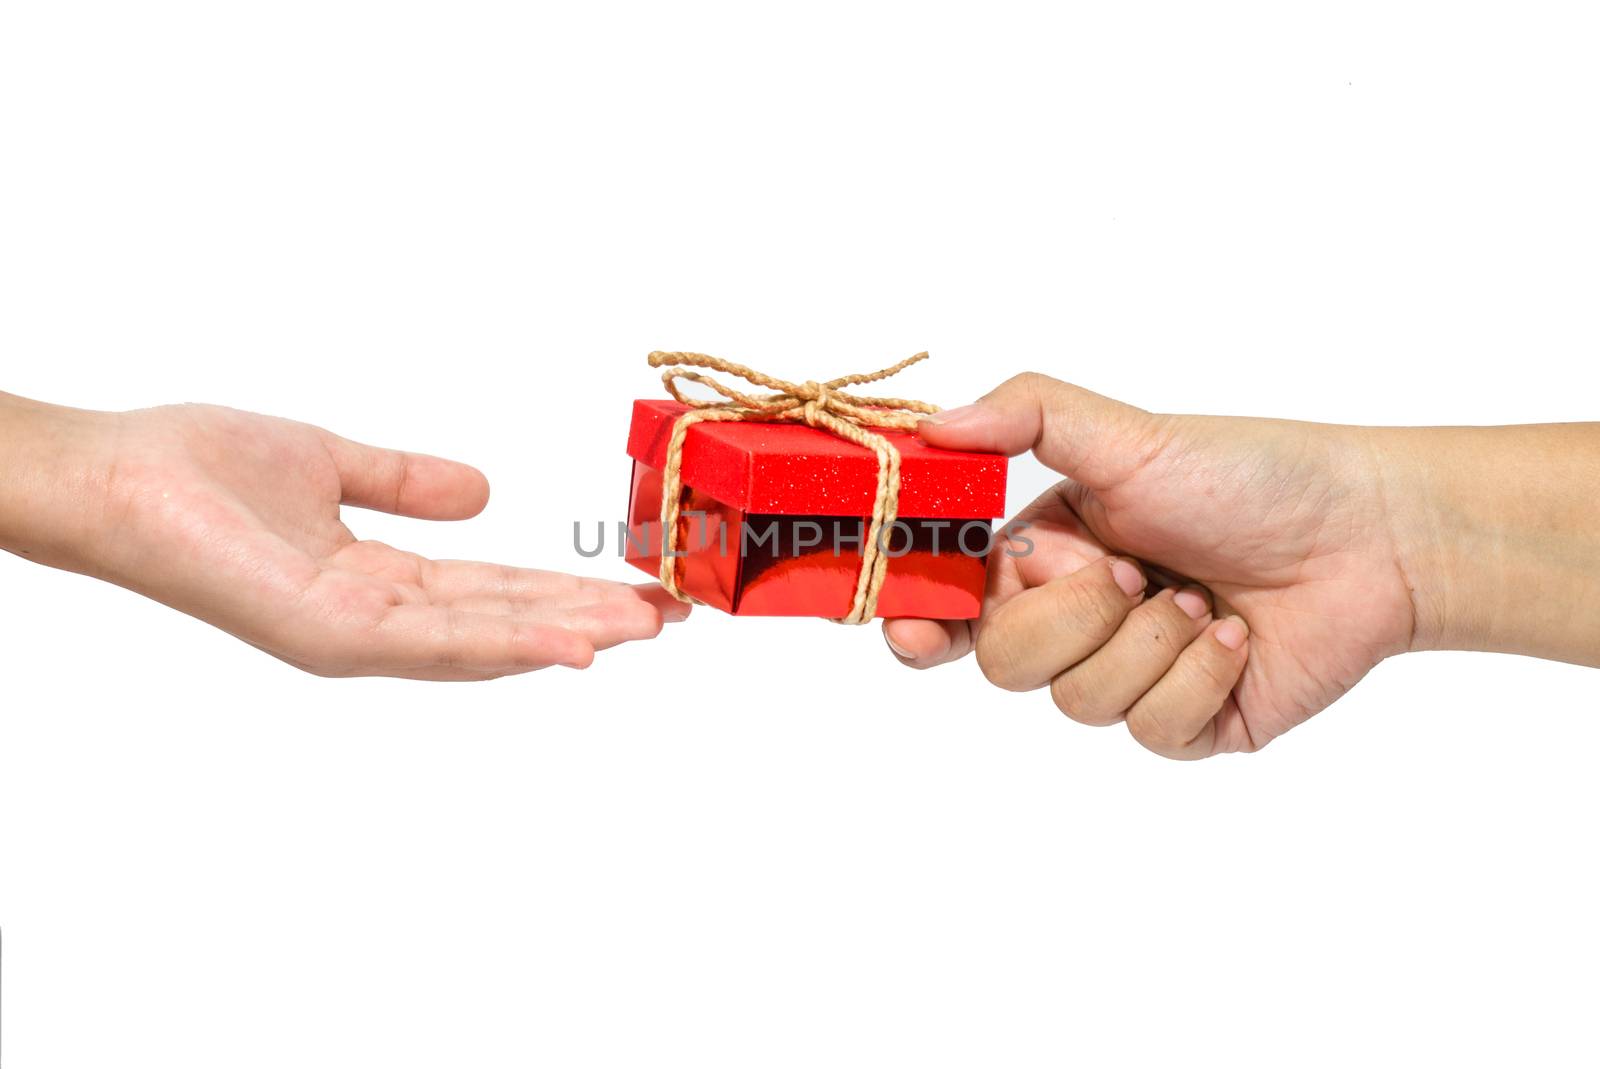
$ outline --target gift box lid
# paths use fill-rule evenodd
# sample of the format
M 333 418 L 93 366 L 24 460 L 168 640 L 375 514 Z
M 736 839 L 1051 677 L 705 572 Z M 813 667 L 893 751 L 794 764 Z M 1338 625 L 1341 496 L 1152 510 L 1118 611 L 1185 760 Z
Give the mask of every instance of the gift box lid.
M 876 493 L 878 462 L 873 451 L 798 422 L 780 423 L 710 421 L 693 424 L 685 437 L 681 470 L 684 483 L 746 513 L 863 516 L 870 513 Z M 921 518 L 990 519 L 1004 515 L 1007 459 L 999 455 L 932 448 L 912 433 L 879 431 L 896 446 L 902 457 L 898 515 Z M 675 400 L 635 400 L 627 452 L 636 461 L 662 470 L 674 420 L 689 409 Z

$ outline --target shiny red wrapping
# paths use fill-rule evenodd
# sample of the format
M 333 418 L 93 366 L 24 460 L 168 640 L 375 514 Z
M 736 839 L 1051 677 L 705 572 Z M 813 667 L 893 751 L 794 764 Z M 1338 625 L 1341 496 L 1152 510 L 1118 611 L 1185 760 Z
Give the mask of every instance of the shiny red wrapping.
M 876 492 L 877 460 L 871 451 L 800 423 L 728 422 L 695 423 L 685 437 L 682 472 L 685 489 L 678 535 L 680 589 L 708 604 L 737 615 L 842 617 L 849 611 L 861 566 L 860 544 Z M 1006 458 L 997 455 L 938 450 L 912 435 L 884 431 L 902 454 L 899 516 L 903 524 L 887 541 L 891 560 L 878 602 L 879 617 L 976 618 L 981 606 L 990 520 L 1004 513 Z M 627 450 L 634 461 L 625 558 L 651 575 L 659 574 L 661 471 L 673 422 L 686 408 L 671 400 L 636 400 Z

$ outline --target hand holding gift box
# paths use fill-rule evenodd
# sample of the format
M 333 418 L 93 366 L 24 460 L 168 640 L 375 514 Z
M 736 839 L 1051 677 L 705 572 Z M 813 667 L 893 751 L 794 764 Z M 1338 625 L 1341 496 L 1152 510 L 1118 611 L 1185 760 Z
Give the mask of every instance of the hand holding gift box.
M 924 352 L 876 373 L 795 384 L 704 354 L 654 352 L 649 363 L 668 368 L 662 379 L 674 400 L 636 401 L 627 448 L 635 463 L 626 558 L 654 575 L 674 597 L 703 602 L 735 614 L 822 616 L 860 624 L 879 616 L 967 619 L 979 615 L 993 518 L 1004 513 L 1006 457 L 990 454 L 943 450 L 926 445 L 913 434 L 919 416 L 938 411 L 924 402 L 854 395 L 844 388 L 879 381 L 927 358 Z M 683 367 L 719 370 L 775 392 L 752 396 Z M 684 396 L 677 380 L 689 379 L 714 389 L 725 401 L 704 401 Z

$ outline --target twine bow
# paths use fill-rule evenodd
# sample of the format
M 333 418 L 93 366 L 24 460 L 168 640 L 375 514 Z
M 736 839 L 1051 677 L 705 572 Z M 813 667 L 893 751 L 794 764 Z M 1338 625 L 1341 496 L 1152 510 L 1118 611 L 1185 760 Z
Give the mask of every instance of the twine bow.
M 928 357 L 924 351 L 877 372 L 845 376 L 824 382 L 791 383 L 729 361 L 695 352 L 651 352 L 647 360 L 652 367 L 667 367 L 662 381 L 673 398 L 692 409 L 675 420 L 667 451 L 663 474 L 661 521 L 663 535 L 660 580 L 666 590 L 681 601 L 693 600 L 678 588 L 676 555 L 682 491 L 682 450 L 689 426 L 704 421 L 801 422 L 874 451 L 878 463 L 877 484 L 872 511 L 862 546 L 862 564 L 849 612 L 839 622 L 859 625 L 873 620 L 888 561 L 883 532 L 896 522 L 900 484 L 900 453 L 887 439 L 870 428 L 914 431 L 919 415 L 936 413 L 939 407 L 919 401 L 896 398 L 864 397 L 845 392 L 843 388 L 883 380 Z M 731 375 L 773 392 L 760 396 L 745 393 L 683 367 L 703 368 Z M 727 400 L 709 401 L 684 396 L 677 380 L 688 380 L 705 385 Z

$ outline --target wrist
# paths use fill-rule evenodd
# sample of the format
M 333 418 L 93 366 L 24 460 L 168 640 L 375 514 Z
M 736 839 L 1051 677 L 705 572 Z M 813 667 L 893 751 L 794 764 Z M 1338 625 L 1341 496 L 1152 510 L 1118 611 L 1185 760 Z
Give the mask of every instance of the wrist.
M 104 525 L 106 492 L 111 468 L 107 439 L 116 418 L 114 414 L 64 408 L 0 392 L 0 547 L 32 561 L 76 571 L 92 571 L 92 554 Z
M 1459 649 L 1517 653 L 1594 664 L 1600 661 L 1600 510 L 1587 490 L 1600 466 L 1600 425 L 1553 425 L 1520 427 L 1382 428 L 1371 432 L 1396 561 L 1410 588 L 1414 614 L 1413 650 Z
M 1457 648 L 1472 644 L 1459 607 L 1478 600 L 1470 588 L 1472 577 L 1463 567 L 1460 526 L 1446 523 L 1444 517 L 1457 511 L 1438 484 L 1437 466 L 1441 459 L 1430 428 L 1368 428 L 1373 467 L 1396 565 L 1405 580 L 1414 614 L 1409 652 Z

